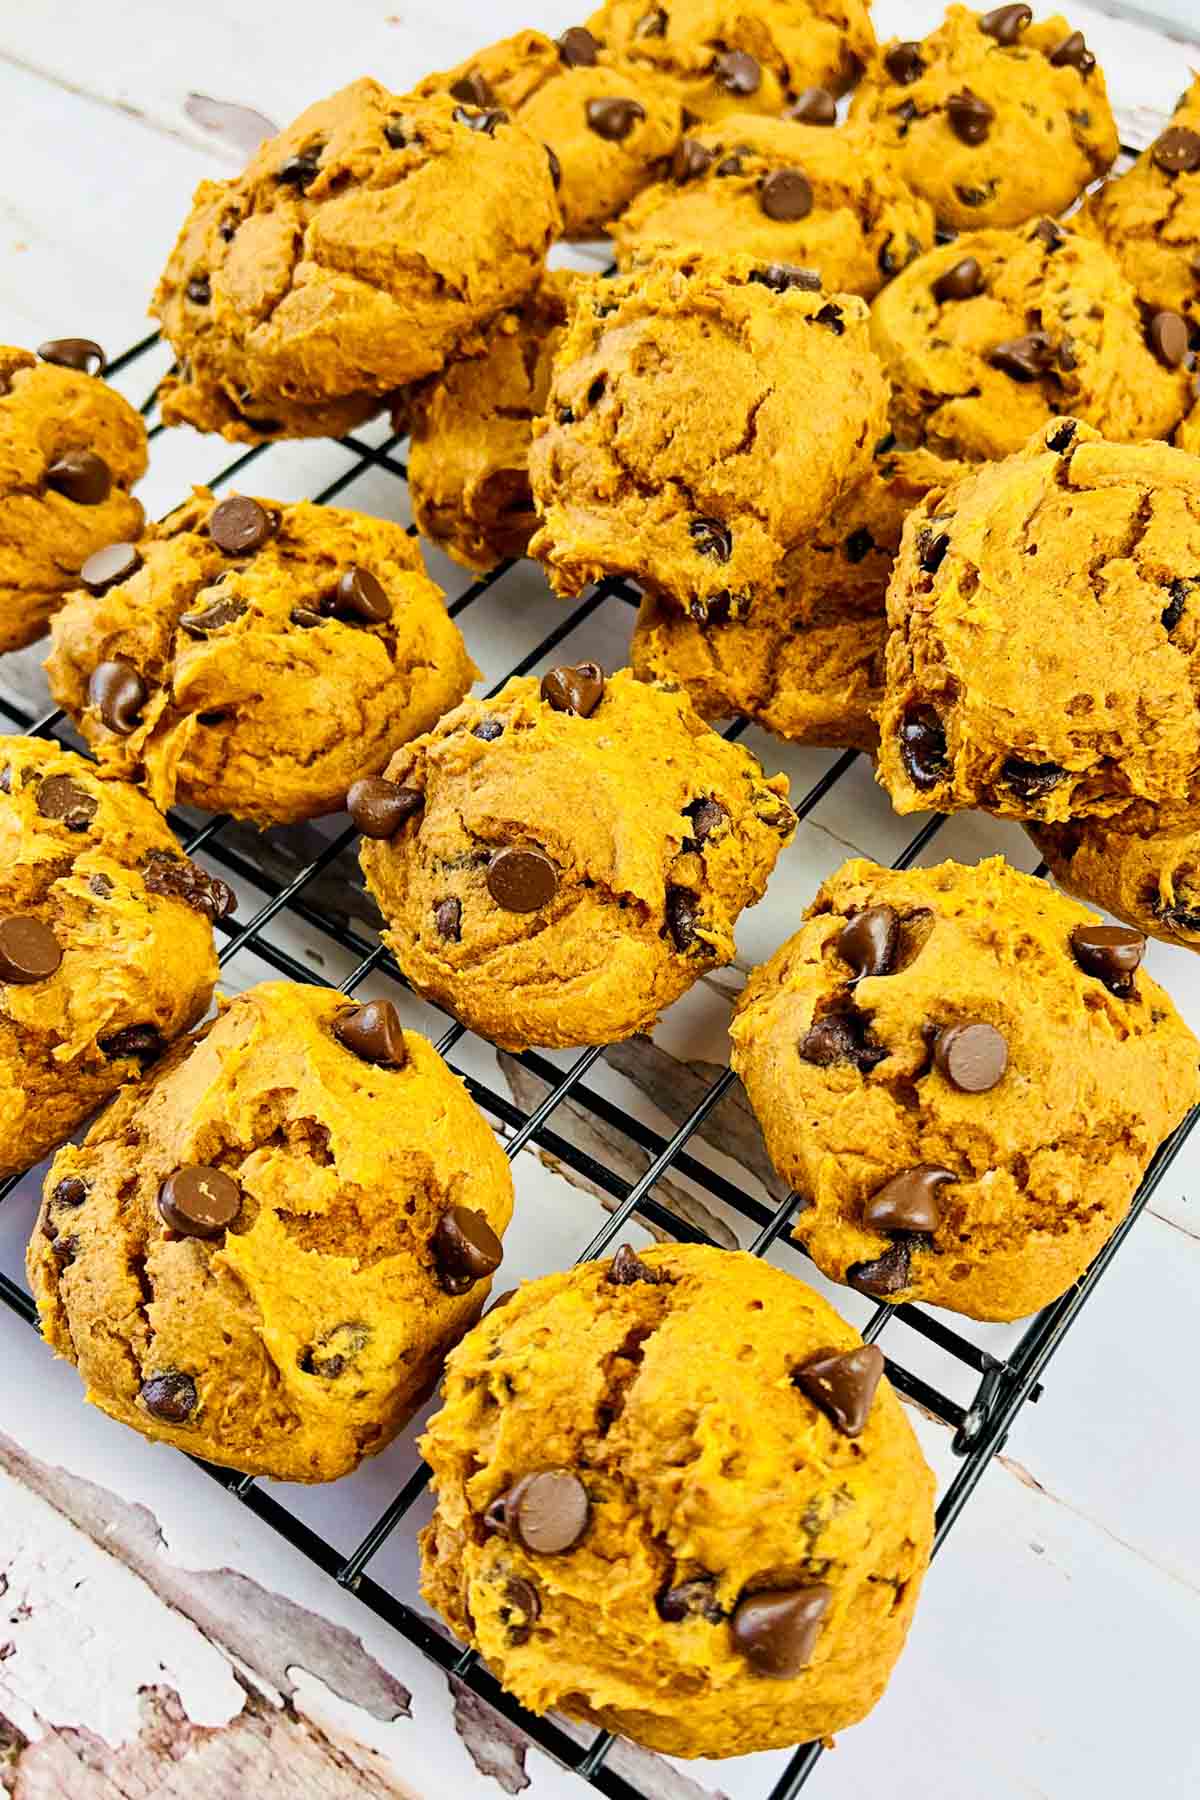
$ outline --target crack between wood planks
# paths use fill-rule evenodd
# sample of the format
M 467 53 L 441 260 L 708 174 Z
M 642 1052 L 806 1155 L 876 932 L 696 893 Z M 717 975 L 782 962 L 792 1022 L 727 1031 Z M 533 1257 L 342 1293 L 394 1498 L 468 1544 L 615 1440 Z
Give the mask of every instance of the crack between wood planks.
M 194 134 L 136 106 L 131 102 L 95 92 L 37 63 L 0 49 L 0 65 L 42 82 L 104 110 L 145 126 L 153 132 L 202 155 L 206 151 L 224 151 L 231 164 L 239 161 L 237 152 L 232 152 L 212 135 Z

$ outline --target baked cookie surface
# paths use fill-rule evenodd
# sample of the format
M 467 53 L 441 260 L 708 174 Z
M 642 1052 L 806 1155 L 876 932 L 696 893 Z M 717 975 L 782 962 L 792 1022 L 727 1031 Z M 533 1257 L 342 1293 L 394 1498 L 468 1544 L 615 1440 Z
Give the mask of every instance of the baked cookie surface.
M 374 410 L 377 397 L 440 368 L 454 348 L 497 311 L 516 302 L 535 285 L 560 220 L 545 147 L 494 109 L 468 108 L 447 95 L 420 100 L 396 95 L 364 78 L 311 107 L 283 132 L 263 144 L 237 179 L 202 183 L 158 285 L 152 306 L 181 363 L 163 395 L 164 417 L 247 438 L 340 430 Z
M 24 737 L 0 737 L 0 1176 L 38 1163 L 123 1083 L 132 1081 L 206 1011 L 217 975 L 211 921 L 233 909 L 233 892 L 184 856 L 166 823 L 144 796 L 126 784 L 101 780 L 95 765 L 47 740 Z
M 951 5 L 942 24 L 921 42 L 894 40 L 880 47 L 852 101 L 851 118 L 871 127 L 882 145 L 893 150 L 911 187 L 930 201 L 942 226 L 959 231 L 1018 224 L 1041 213 L 1058 214 L 1111 165 L 1120 147 L 1102 73 L 1082 36 L 1059 15 L 1033 23 L 1031 8 L 1007 6 L 979 14 L 962 5 Z
M 0 652 L 20 648 L 43 636 L 50 618 L 74 586 L 88 557 L 113 541 L 139 534 L 143 524 L 143 507 L 129 492 L 148 466 L 145 424 L 131 405 L 88 368 L 104 364 L 102 351 L 88 340 L 63 340 L 43 346 L 49 357 L 70 357 L 70 361 L 49 360 L 12 346 L 0 346 Z
M 1110 255 L 1096 242 L 1046 219 L 1013 231 L 990 231 L 964 236 L 921 257 L 876 297 L 871 314 L 871 339 L 892 384 L 892 415 L 903 442 L 924 443 L 945 456 L 986 460 L 1009 455 L 1053 417 L 1071 413 L 1119 442 L 1168 437 L 1193 402 L 1183 351 L 1144 325 L 1133 290 Z
M 862 860 L 849 862 L 821 887 L 799 932 L 750 977 L 732 1027 L 733 1057 L 778 1169 L 809 1204 L 796 1217 L 795 1232 L 824 1273 L 881 1299 L 928 1301 L 983 1320 L 1020 1318 L 1055 1299 L 1084 1271 L 1126 1212 L 1156 1147 L 1200 1098 L 1200 1048 L 1163 991 L 1138 967 L 1145 941 L 1137 931 L 1096 925 L 1092 912 L 994 858 L 972 868 L 951 863 L 896 873 Z
M 665 179 L 643 192 L 612 227 L 618 259 L 624 269 L 684 251 L 724 252 L 729 246 L 765 262 L 815 269 L 824 288 L 872 297 L 883 283 L 934 243 L 934 220 L 928 203 L 912 194 L 887 153 L 864 131 L 741 114 L 685 136 Z
M 705 972 L 732 959 L 737 915 L 761 896 L 779 851 L 795 829 L 784 777 L 767 778 L 751 753 L 711 732 L 682 695 L 585 664 L 509 681 L 497 697 L 466 702 L 394 757 L 382 782 L 363 782 L 349 794 L 350 811 L 366 837 L 360 854 L 366 879 L 387 923 L 385 937 L 414 988 L 505 1048 L 602 1044 L 643 1031 Z
M 476 672 L 412 541 L 398 524 L 309 502 L 285 504 L 238 495 L 217 501 L 208 489 L 200 489 L 128 551 L 125 576 L 100 593 L 76 593 L 57 619 L 47 673 L 55 698 L 69 711 L 108 772 L 141 781 L 161 807 L 176 799 L 264 824 L 292 822 L 338 810 L 354 774 L 383 764 L 401 741 L 427 728 L 465 693 Z
M 885 699 L 879 713 L 879 777 L 899 812 L 977 806 L 995 814 L 1050 822 L 1156 808 L 1161 825 L 1200 820 L 1200 460 L 1161 444 L 1117 445 L 1072 420 L 1059 420 L 1014 457 L 984 467 L 917 507 L 909 519 L 889 588 Z
M 449 1361 L 443 1406 L 421 1442 L 437 1487 L 437 1512 L 422 1536 L 422 1592 L 460 1638 L 479 1648 L 503 1685 L 533 1711 L 560 1710 L 672 1755 L 721 1757 L 810 1740 L 855 1722 L 879 1699 L 910 1625 L 931 1546 L 933 1482 L 904 1413 L 882 1373 L 883 1359 L 801 1281 L 746 1254 L 675 1245 L 594 1262 L 525 1285 L 462 1342 Z
M 480 1313 L 512 1208 L 511 1172 L 499 1143 L 462 1085 L 422 1036 L 404 1030 L 389 1003 L 359 1006 L 332 990 L 275 982 L 252 988 L 227 1005 L 213 1026 L 179 1048 L 146 1084 L 123 1092 L 78 1147 L 64 1149 L 51 1167 L 27 1265 L 47 1342 L 79 1368 L 90 1401 L 142 1434 L 236 1469 L 296 1481 L 333 1480 L 385 1445 L 432 1389 L 446 1351 Z
M 788 555 L 866 469 L 886 426 L 886 383 L 867 340 L 865 304 L 855 296 L 824 294 L 804 272 L 737 256 L 667 259 L 634 275 L 576 286 L 544 416 L 535 423 L 529 470 L 541 525 L 530 546 L 556 591 L 570 596 L 604 575 L 631 574 L 646 589 L 702 618 L 713 612 L 738 616 L 777 588 Z
M 1200 825 L 1161 829 L 1152 809 L 1140 813 L 1136 807 L 1113 822 L 1102 819 L 1075 820 L 1056 825 L 1030 825 L 1027 829 L 1058 883 L 1084 901 L 1099 906 L 1151 937 L 1200 951 Z
M 569 239 L 601 236 L 608 224 L 653 179 L 659 165 L 674 152 L 682 131 L 682 105 L 670 87 L 647 68 L 615 67 L 602 57 L 601 47 L 586 29 L 576 26 L 556 40 L 530 29 L 486 48 L 453 69 L 430 77 L 417 88 L 417 94 L 448 93 L 466 104 L 505 109 L 530 136 L 545 143 L 551 152 L 564 233 Z

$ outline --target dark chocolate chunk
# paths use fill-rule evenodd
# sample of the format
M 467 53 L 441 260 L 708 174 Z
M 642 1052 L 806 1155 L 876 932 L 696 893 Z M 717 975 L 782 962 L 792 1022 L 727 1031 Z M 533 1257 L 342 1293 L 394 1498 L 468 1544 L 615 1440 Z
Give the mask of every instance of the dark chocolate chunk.
M 1161 623 L 1167 632 L 1172 631 L 1178 624 L 1187 601 L 1191 585 L 1183 579 L 1174 578 L 1168 588 L 1169 600 L 1161 615 Z
M 833 332 L 837 336 L 843 335 L 845 330 L 844 317 L 840 309 L 830 301 L 822 307 L 814 316 L 813 322 L 822 325 Z
M 490 742 L 494 741 L 503 735 L 504 727 L 500 720 L 490 716 L 482 719 L 477 725 L 472 728 L 472 735 L 481 741 Z
M 846 1275 L 847 1283 L 857 1290 L 876 1298 L 884 1298 L 902 1291 L 910 1285 L 910 1264 L 912 1245 L 910 1240 L 901 1238 L 878 1258 L 849 1266 Z
M 1183 364 L 1189 349 L 1189 331 L 1186 321 L 1176 312 L 1164 310 L 1152 315 L 1146 329 L 1147 341 L 1154 354 L 1165 367 L 1174 370 Z
M 46 777 L 38 786 L 36 798 L 37 811 L 43 817 L 60 822 L 69 830 L 76 832 L 85 831 L 95 817 L 99 803 L 97 797 L 86 790 L 72 777 L 64 775 Z
M 1189 173 L 1200 170 L 1200 134 L 1186 127 L 1172 126 L 1162 133 L 1154 143 L 1151 152 L 1152 160 L 1160 169 L 1169 174 Z
M 229 915 L 236 909 L 236 894 L 229 884 L 211 874 L 189 858 L 160 850 L 152 850 L 148 854 L 143 873 L 144 886 L 149 893 L 179 899 L 213 922 Z
M 1074 67 L 1084 78 L 1095 68 L 1095 56 L 1088 48 L 1082 33 L 1074 30 L 1049 54 L 1049 60 L 1052 66 L 1060 67 L 1067 66 Z
M 934 533 L 929 526 L 922 526 L 918 532 L 916 541 L 920 568 L 927 573 L 934 574 L 939 569 L 950 546 L 949 534 L 945 531 Z
M 872 1040 L 867 1020 L 854 1008 L 836 1008 L 817 1017 L 798 1043 L 798 1052 L 802 1059 L 818 1067 L 827 1068 L 843 1062 L 851 1063 L 865 1074 L 887 1058 L 887 1051 Z
M 649 1285 L 670 1284 L 670 1277 L 665 1269 L 652 1268 L 642 1261 L 628 1244 L 623 1244 L 617 1250 L 612 1260 L 606 1279 L 614 1285 L 626 1286 L 641 1283 Z
M 1037 763 L 1015 756 L 1007 757 L 1001 767 L 1001 778 L 1020 798 L 1031 801 L 1040 799 L 1053 790 L 1067 776 L 1067 771 L 1055 763 Z
M 288 158 L 276 172 L 276 179 L 279 184 L 293 186 L 304 192 L 316 177 L 319 170 L 320 158 L 324 148 L 324 144 L 315 144 Z
M 248 608 L 245 602 L 234 597 L 228 597 L 214 602 L 199 611 L 182 614 L 179 619 L 179 626 L 192 637 L 205 638 L 228 625 L 234 623 L 246 614 Z
M 786 264 L 776 263 L 751 271 L 749 281 L 766 286 L 774 292 L 781 293 L 794 289 L 804 291 L 819 292 L 822 284 L 819 272 L 809 268 Z
M 150 1024 L 133 1024 L 98 1039 L 99 1048 L 108 1060 L 136 1059 L 144 1066 L 149 1066 L 159 1059 L 166 1049 L 166 1041 L 158 1028 Z
M 494 104 L 495 96 L 483 75 L 477 71 L 469 71 L 450 85 L 449 92 L 452 97 L 467 104 L 483 109 L 489 108 Z
M 712 834 L 728 822 L 729 815 L 725 807 L 714 797 L 710 795 L 697 799 L 684 808 L 684 814 L 691 822 L 690 841 L 697 849 L 702 848 Z
M 914 786 L 922 790 L 935 786 L 948 775 L 947 745 L 944 728 L 936 711 L 929 705 L 917 705 L 905 713 L 900 730 L 900 745 L 903 762 Z
M 391 602 L 382 584 L 375 575 L 365 568 L 356 565 L 349 568 L 340 576 L 330 608 L 334 615 L 344 620 L 360 621 L 365 624 L 380 624 L 391 617 Z
M 494 109 L 479 111 L 469 111 L 459 106 L 452 115 L 454 121 L 465 126 L 471 130 L 489 136 L 494 136 L 497 126 L 508 122 L 508 113 L 502 110 Z
M 568 1471 L 542 1471 L 526 1476 L 516 1483 L 506 1497 L 505 1515 L 509 1533 L 527 1550 L 536 1554 L 563 1554 L 575 1548 L 586 1533 L 590 1520 L 591 1507 L 587 1492 L 578 1476 Z
M 672 159 L 671 172 L 673 180 L 681 185 L 704 175 L 712 165 L 714 153 L 693 138 L 684 137 L 677 146 Z
M 865 527 L 858 527 L 844 540 L 843 551 L 850 564 L 858 564 L 876 547 L 870 531 Z
M 884 903 L 864 909 L 849 920 L 838 935 L 837 952 L 854 970 L 857 978 L 882 976 L 892 972 L 900 940 L 900 920 L 896 909 Z
M 669 1623 L 679 1623 L 690 1617 L 700 1617 L 712 1624 L 719 1624 L 726 1616 L 715 1598 L 715 1581 L 709 1577 L 699 1577 L 663 1590 L 656 1599 L 656 1609 L 661 1619 Z
M 508 1624 L 508 1633 L 510 1641 L 517 1644 L 526 1642 L 541 1613 L 541 1601 L 537 1590 L 532 1582 L 521 1576 L 511 1576 L 506 1582 L 504 1590 L 504 1602 L 510 1613 Z
M 728 527 L 717 519 L 701 516 L 691 520 L 689 524 L 689 534 L 698 553 L 720 563 L 729 562 L 732 552 L 732 535 Z

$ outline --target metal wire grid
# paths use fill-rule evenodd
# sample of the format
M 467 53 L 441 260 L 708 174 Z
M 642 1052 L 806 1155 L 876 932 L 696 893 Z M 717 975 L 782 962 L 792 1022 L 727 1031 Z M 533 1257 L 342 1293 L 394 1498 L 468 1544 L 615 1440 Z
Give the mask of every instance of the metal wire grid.
M 689 1152 L 689 1141 L 735 1081 L 728 1067 L 714 1080 L 670 1138 L 620 1108 L 585 1080 L 604 1050 L 593 1046 L 563 1070 L 534 1050 L 518 1058 L 549 1090 L 531 1111 L 459 1068 L 478 1105 L 508 1134 L 502 1141 L 510 1160 L 532 1142 L 609 1195 L 614 1209 L 576 1258 L 580 1262 L 608 1253 L 634 1216 L 684 1242 L 712 1242 L 705 1233 L 656 1196 L 655 1187 L 669 1170 L 685 1175 L 756 1228 L 749 1251 L 760 1256 L 777 1243 L 803 1254 L 787 1235 L 798 1195 L 772 1207 Z M 941 1546 L 1025 1401 L 1038 1398 L 1042 1373 L 1200 1117 L 1199 1108 L 1159 1147 L 1126 1218 L 1083 1277 L 1067 1294 L 1032 1319 L 1007 1357 L 995 1357 L 940 1318 L 911 1305 L 877 1305 L 862 1334 L 873 1342 L 891 1327 L 887 1374 L 898 1391 L 949 1426 L 961 1465 L 938 1504 L 934 1548 Z M 609 1764 L 613 1738 L 603 1730 L 583 1744 L 552 1719 L 532 1716 L 504 1692 L 473 1651 L 461 1649 L 369 1572 L 370 1563 L 425 1490 L 429 1470 L 420 1464 L 347 1556 L 250 1478 L 200 1462 L 196 1464 L 326 1573 L 591 1787 L 615 1800 L 646 1800 L 642 1792 Z M 355 838 L 352 827 L 344 830 L 290 880 L 282 884 L 260 870 L 222 837 L 229 818 L 216 816 L 198 829 L 181 829 L 184 846 L 251 882 L 266 897 L 246 922 L 220 920 L 222 966 L 247 947 L 280 975 L 318 985 L 323 978 L 270 935 L 273 922 L 288 911 L 357 958 L 340 988 L 349 995 L 375 970 L 404 981 L 390 953 L 354 925 L 324 913 L 305 890 Z M 640 1179 L 630 1182 L 554 1129 L 552 1116 L 567 1098 L 651 1155 Z M 976 1377 L 975 1397 L 964 1407 L 907 1366 L 895 1352 L 903 1326 L 950 1355 Z M 606 599 L 637 605 L 637 592 L 620 579 L 603 582 L 574 607 L 497 684 L 531 671 Z M 353 458 L 347 470 L 312 497 L 327 504 L 372 465 L 406 481 L 397 435 L 376 447 L 350 435 L 339 441 Z M 791 1800 L 808 1782 L 822 1751 L 815 1742 L 798 1748 L 762 1800 Z M 836 758 L 794 806 L 802 820 L 828 795 L 859 754 L 849 750 Z M 33 736 L 53 736 L 65 717 L 59 710 L 35 720 L 18 704 L 0 697 L 0 716 Z M 36 1307 L 24 1290 L 0 1271 L 0 1301 L 36 1330 Z M 901 869 L 915 862 L 945 822 L 935 815 L 921 826 L 894 862 Z M 508 564 L 473 582 L 448 605 L 451 616 L 463 613 L 512 567 Z M 224 487 L 264 453 L 260 445 L 231 460 L 209 482 Z M 107 365 L 109 377 L 127 369 L 159 342 L 153 333 Z M 467 1028 L 452 1020 L 436 1044 L 450 1061 Z M 19 1174 L 0 1184 L 1 1202 L 23 1177 Z M 747 727 L 743 719 L 726 730 L 732 739 Z

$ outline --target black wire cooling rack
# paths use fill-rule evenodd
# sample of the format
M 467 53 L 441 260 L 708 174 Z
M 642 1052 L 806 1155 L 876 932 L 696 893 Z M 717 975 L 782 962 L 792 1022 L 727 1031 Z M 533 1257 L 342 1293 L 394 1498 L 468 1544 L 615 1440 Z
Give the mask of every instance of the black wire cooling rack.
M 747 1248 L 759 1256 L 775 1245 L 803 1254 L 787 1234 L 798 1196 L 772 1206 L 689 1152 L 689 1142 L 735 1082 L 728 1067 L 715 1078 L 669 1138 L 597 1091 L 587 1078 L 604 1049 L 589 1048 L 564 1069 L 532 1049 L 517 1060 L 549 1089 L 537 1105 L 527 1110 L 454 1061 L 469 1032 L 452 1020 L 436 1043 L 498 1130 L 509 1158 L 534 1145 L 608 1196 L 612 1209 L 602 1227 L 578 1252 L 578 1262 L 610 1252 L 633 1217 L 683 1242 L 713 1241 L 654 1192 L 668 1171 L 686 1177 L 746 1221 L 755 1233 Z M 913 1305 L 877 1306 L 862 1331 L 869 1342 L 888 1332 L 887 1374 L 898 1391 L 950 1428 L 959 1466 L 937 1506 L 936 1554 L 1025 1403 L 1039 1396 L 1043 1372 L 1200 1117 L 1199 1108 L 1158 1149 L 1126 1218 L 1076 1286 L 1030 1321 L 1007 1356 L 995 1356 L 940 1317 Z M 534 1718 L 505 1693 L 473 1652 L 461 1650 L 371 1572 L 372 1561 L 424 1492 L 429 1472 L 420 1464 L 347 1555 L 339 1550 L 251 1477 L 197 1464 L 321 1569 L 582 1781 L 614 1800 L 645 1800 L 645 1794 L 609 1762 L 614 1739 L 603 1731 L 582 1742 L 552 1718 Z M 278 975 L 323 986 L 327 978 L 280 942 L 273 929 L 287 914 L 355 960 L 339 987 L 349 994 L 376 971 L 402 983 L 400 971 L 372 931 L 331 913 L 311 893 L 317 878 L 355 841 L 353 828 L 334 833 L 318 854 L 286 882 L 271 877 L 230 840 L 232 820 L 217 816 L 198 828 L 173 820 L 187 849 L 266 895 L 246 921 L 219 920 L 221 964 L 248 948 Z M 633 1183 L 554 1129 L 554 1114 L 567 1098 L 608 1131 L 616 1131 L 651 1159 Z M 494 686 L 535 668 L 603 602 L 638 603 L 636 591 L 618 579 L 604 582 L 572 608 Z M 354 435 L 339 441 L 351 458 L 348 468 L 312 497 L 328 503 L 372 467 L 406 482 L 399 436 L 374 445 Z M 914 1333 L 954 1360 L 975 1382 L 969 1405 L 954 1400 L 905 1363 Z M 761 1800 L 790 1800 L 806 1785 L 822 1752 L 820 1743 L 798 1747 Z M 0 696 L 0 719 L 31 735 L 53 737 L 65 723 L 60 710 L 37 718 L 17 702 Z M 800 819 L 807 817 L 849 770 L 858 753 L 842 753 L 793 804 Z M 36 1330 L 36 1309 L 26 1290 L 0 1272 L 0 1302 Z M 449 614 L 460 615 L 510 571 L 508 563 L 449 599 Z M 894 861 L 899 869 L 913 864 L 945 822 L 937 816 L 927 819 Z M 250 448 L 210 477 L 209 486 L 224 488 L 270 447 Z M 134 345 L 106 367 L 109 378 L 136 364 L 159 343 L 156 333 Z M 0 1184 L 1 1201 L 24 1179 L 17 1175 Z M 747 724 L 740 720 L 725 733 L 736 738 Z

